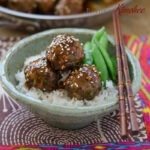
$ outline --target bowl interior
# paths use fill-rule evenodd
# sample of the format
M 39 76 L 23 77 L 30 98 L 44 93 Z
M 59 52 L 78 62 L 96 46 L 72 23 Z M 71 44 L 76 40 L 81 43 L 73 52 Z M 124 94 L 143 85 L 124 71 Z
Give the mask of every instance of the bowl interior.
M 31 38 L 31 40 L 27 42 L 22 42 L 18 48 L 18 51 L 13 52 L 13 53 L 9 59 L 8 62 L 6 73 L 9 76 L 7 76 L 10 82 L 15 86 L 17 85 L 17 80 L 16 82 L 15 76 L 16 72 L 22 68 L 24 64 L 25 59 L 28 57 L 33 56 L 40 53 L 40 52 L 44 51 L 51 42 L 55 36 L 61 33 L 62 32 L 55 33 L 44 36 L 41 38 L 36 38 L 38 39 Z M 81 42 L 85 43 L 87 41 L 91 40 L 91 34 L 85 33 L 71 33 L 70 31 L 66 33 L 68 33 L 73 35 L 77 38 L 79 38 Z M 16 66 L 14 67 L 12 69 L 12 66 Z
M 43 109 L 47 109 L 49 111 L 58 111 L 60 112 L 65 110 L 65 111 L 67 115 L 76 115 L 72 111 L 76 112 L 77 114 L 81 112 L 85 112 L 88 114 L 89 112 L 94 114 L 95 112 L 97 113 L 104 111 L 117 104 L 118 100 L 117 97 L 113 100 L 110 96 L 110 101 L 108 101 L 102 105 L 94 106 L 79 107 L 75 108 L 74 107 L 58 106 L 53 105 L 27 96 L 21 93 L 15 88 L 18 83 L 15 78 L 15 74 L 16 74 L 18 70 L 21 70 L 24 64 L 24 62 L 27 57 L 35 55 L 46 49 L 46 48 L 51 42 L 54 37 L 59 34 L 64 33 L 70 34 L 75 36 L 77 39 L 78 37 L 81 42 L 85 43 L 86 41 L 90 41 L 92 37 L 95 32 L 94 30 L 82 29 L 68 28 L 64 28 L 66 29 L 56 29 L 43 32 L 29 37 L 19 42 L 10 50 L 9 51 L 3 61 L 1 67 L 1 80 L 4 88 L 5 88 L 9 95 L 10 95 L 17 100 L 32 105 L 38 105 L 39 107 L 43 107 Z M 129 51 L 127 51 L 127 54 L 129 62 L 129 67 L 132 80 L 132 86 L 134 93 L 138 91 L 139 90 L 141 77 L 139 71 L 140 73 L 140 68 L 138 63 L 137 61 Z M 113 45 L 113 41 L 111 37 L 109 37 L 110 42 L 109 47 L 109 51 L 111 55 L 115 55 L 115 49 Z
M 20 46 L 19 46 L 17 51 L 14 51 L 9 59 L 7 67 L 8 67 L 6 71 L 8 76 L 7 76 L 10 82 L 11 82 L 15 87 L 18 83 L 15 78 L 15 75 L 18 70 L 21 70 L 24 64 L 25 59 L 31 56 L 33 56 L 37 54 L 39 54 L 43 51 L 46 50 L 47 47 L 51 42 L 56 35 L 63 33 L 63 31 L 61 32 L 57 31 L 59 32 L 54 33 L 44 36 L 41 39 L 40 37 L 36 39 L 32 38 L 27 42 L 21 42 Z M 68 31 L 69 32 L 65 32 L 75 36 L 77 38 L 83 43 L 88 42 L 86 41 L 91 41 L 91 40 L 93 33 L 87 33 L 89 32 L 81 33 L 76 33 Z M 111 56 L 115 56 L 115 49 L 114 45 L 110 42 L 109 43 L 109 48 L 108 50 Z M 133 71 L 133 67 L 130 61 L 128 60 L 130 75 L 132 81 L 133 79 L 134 74 Z M 11 67 L 14 66 L 16 67 Z

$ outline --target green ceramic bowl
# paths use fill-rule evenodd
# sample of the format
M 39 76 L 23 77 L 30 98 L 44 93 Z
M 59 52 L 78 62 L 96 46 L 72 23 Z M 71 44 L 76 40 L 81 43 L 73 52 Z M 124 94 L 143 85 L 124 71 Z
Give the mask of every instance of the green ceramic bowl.
M 68 28 L 64 29 L 56 29 L 43 32 L 29 37 L 22 40 L 15 45 L 9 51 L 3 60 L 0 66 L 0 70 L 1 80 L 3 86 L 7 93 L 17 101 L 24 104 L 28 110 L 41 117 L 48 123 L 53 126 L 61 128 L 70 129 L 74 129 L 81 128 L 89 124 L 95 120 L 99 117 L 113 110 L 117 107 L 117 101 L 118 101 L 117 97 L 113 99 L 109 96 L 109 101 L 107 100 L 105 104 L 95 106 L 77 107 L 73 107 L 53 105 L 47 102 L 44 102 L 34 98 L 25 95 L 20 92 L 16 89 L 17 82 L 15 78 L 17 71 L 21 69 L 26 58 L 32 55 L 35 55 L 46 49 L 45 48 L 49 45 L 53 38 L 58 34 L 64 33 L 68 33 L 73 35 L 78 38 L 84 43 L 90 40 L 95 31 L 93 30 L 83 29 Z M 139 89 L 141 81 L 141 76 L 140 67 L 138 61 L 131 53 L 131 52 L 126 49 L 126 52 L 128 57 L 130 72 L 132 80 L 132 87 L 134 95 Z M 113 45 L 113 39 L 109 36 L 110 44 L 110 51 L 111 55 L 115 55 L 115 49 Z

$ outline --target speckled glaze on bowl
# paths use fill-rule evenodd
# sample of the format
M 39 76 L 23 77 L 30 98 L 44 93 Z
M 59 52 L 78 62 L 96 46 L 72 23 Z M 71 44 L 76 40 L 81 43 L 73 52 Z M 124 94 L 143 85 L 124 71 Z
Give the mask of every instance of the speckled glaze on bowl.
M 117 101 L 118 101 L 117 97 L 113 99 L 110 97 L 108 101 L 102 105 L 83 107 L 72 107 L 53 105 L 47 102 L 43 102 L 39 100 L 25 95 L 18 91 L 15 87 L 17 85 L 17 81 L 15 79 L 15 75 L 17 71 L 22 69 L 25 58 L 37 54 L 44 50 L 49 45 L 55 35 L 62 33 L 67 33 L 71 34 L 80 39 L 83 43 L 91 39 L 92 35 L 96 32 L 94 30 L 82 29 L 67 28 L 65 29 L 56 29 L 43 32 L 29 37 L 20 41 L 11 49 L 9 51 L 3 60 L 0 66 L 0 78 L 3 86 L 9 95 L 19 102 L 24 104 L 28 110 L 39 116 L 45 120 L 46 122 L 55 127 L 69 129 L 76 129 L 81 128 L 89 124 L 95 120 L 99 117 L 113 110 L 117 107 Z M 137 60 L 131 53 L 131 52 L 126 49 L 127 56 L 128 56 L 130 71 L 132 78 L 132 87 L 134 94 L 139 90 L 141 81 L 141 75 L 140 68 L 139 64 Z M 109 39 L 112 47 L 113 43 L 113 40 L 110 36 Z M 115 52 L 113 48 L 109 48 L 111 49 L 110 53 Z

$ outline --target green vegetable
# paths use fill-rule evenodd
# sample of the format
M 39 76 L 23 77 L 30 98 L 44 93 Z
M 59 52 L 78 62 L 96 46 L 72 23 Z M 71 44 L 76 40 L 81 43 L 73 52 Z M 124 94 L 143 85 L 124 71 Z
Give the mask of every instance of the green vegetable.
M 108 48 L 108 43 L 107 32 L 106 34 L 105 29 L 104 27 L 102 28 L 93 36 L 92 42 L 94 45 L 95 43 L 97 47 L 101 53 L 103 57 L 108 68 L 108 70 L 110 74 L 111 79 L 114 81 L 118 80 L 117 79 L 117 73 L 115 69 L 111 60 L 111 56 L 110 58 L 109 54 L 107 50 Z
M 94 34 L 93 38 L 96 37 L 97 39 L 101 39 L 102 36 L 105 31 L 105 27 L 103 27 L 99 29 L 96 33 L 97 34 Z
M 115 56 L 112 56 L 111 59 L 111 61 L 113 65 L 113 67 L 116 73 L 116 80 L 113 81 L 116 83 L 117 83 L 117 61 Z
M 107 34 L 104 27 L 103 27 L 98 31 L 96 32 L 92 39 L 92 42 L 87 42 L 84 46 L 84 58 L 83 62 L 86 64 L 90 64 L 90 65 L 94 64 L 99 72 L 100 72 L 102 81 L 104 81 L 104 86 L 106 86 L 106 80 L 108 80 L 110 74 L 110 78 L 115 82 L 117 81 L 117 65 L 116 58 L 114 56 L 110 56 L 108 52 L 108 39 Z
M 83 49 L 84 49 L 84 58 L 83 62 L 84 64 L 88 64 L 92 65 L 93 63 L 92 51 L 92 47 L 93 47 L 91 42 L 86 42 Z
M 100 73 L 102 81 L 104 81 L 104 86 L 106 86 L 106 80 L 110 79 L 109 78 L 109 76 L 106 64 L 103 57 L 101 53 L 98 49 L 95 44 L 92 44 L 93 47 L 92 52 L 93 60 L 95 65 L 97 69 Z
M 108 33 L 104 32 L 99 41 L 99 45 L 101 49 L 104 49 L 107 53 L 108 47 L 108 39 L 107 34 Z

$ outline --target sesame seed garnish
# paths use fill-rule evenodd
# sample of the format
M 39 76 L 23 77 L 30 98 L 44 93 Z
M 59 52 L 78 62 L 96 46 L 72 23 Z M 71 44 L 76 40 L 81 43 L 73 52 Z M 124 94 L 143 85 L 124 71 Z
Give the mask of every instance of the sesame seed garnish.
M 77 87 L 79 87 L 77 83 L 75 83 L 73 84 Z
M 94 82 L 92 81 L 89 83 L 94 84 Z
M 80 77 L 78 74 L 77 78 L 79 79 Z
M 67 35 L 63 34 L 65 35 L 59 35 L 53 39 L 53 40 L 50 46 L 48 46 L 48 49 L 55 48 L 58 46 L 59 46 L 63 49 L 60 50 L 64 50 L 65 49 L 69 51 L 70 50 L 69 47 L 70 47 L 69 43 L 73 43 L 75 41 L 79 41 L 79 39 L 74 38 L 74 36 Z
M 64 69 L 65 67 L 66 66 L 62 65 L 61 69 Z

